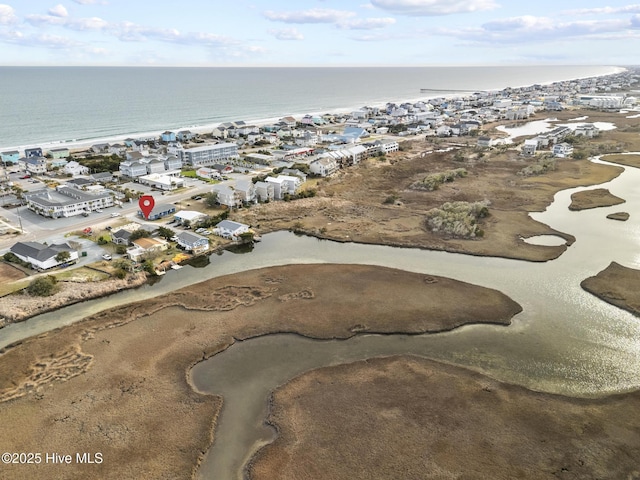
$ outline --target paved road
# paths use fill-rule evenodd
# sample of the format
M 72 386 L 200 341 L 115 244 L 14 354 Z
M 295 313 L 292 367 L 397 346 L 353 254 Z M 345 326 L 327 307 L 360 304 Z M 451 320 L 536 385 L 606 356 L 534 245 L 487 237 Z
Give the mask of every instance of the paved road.
M 138 216 L 138 205 L 136 201 L 125 204 L 121 207 L 111 207 L 100 213 L 93 212 L 87 218 L 80 215 L 66 218 L 52 219 L 40 216 L 23 206 L 11 209 L 0 209 L 0 217 L 5 218 L 6 222 L 18 229 L 22 228 L 24 235 L 5 235 L 0 238 L 0 255 L 5 252 L 18 241 L 34 241 L 52 243 L 57 243 L 70 240 L 64 236 L 68 232 L 82 230 L 87 227 L 96 228 L 103 228 L 115 220 L 110 214 L 117 212 L 120 216 L 142 223 L 147 223 Z M 211 189 L 211 184 L 195 179 L 186 179 L 186 189 L 178 193 L 167 192 L 163 195 L 159 192 L 153 192 L 136 183 L 136 189 L 145 193 L 152 193 L 157 204 L 183 202 L 182 208 L 188 208 L 184 201 L 195 195 L 208 193 Z M 251 174 L 234 174 L 229 175 L 229 180 L 222 183 L 232 183 L 236 180 L 243 178 L 252 178 Z M 97 260 L 104 251 L 101 247 L 95 251 L 87 245 L 88 256 L 94 256 L 93 261 Z M 157 222 L 151 224 L 157 226 Z

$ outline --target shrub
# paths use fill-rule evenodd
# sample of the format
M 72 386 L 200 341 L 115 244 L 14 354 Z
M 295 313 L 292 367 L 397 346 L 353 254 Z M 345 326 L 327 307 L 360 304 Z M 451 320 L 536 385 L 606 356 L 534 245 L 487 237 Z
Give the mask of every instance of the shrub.
M 127 276 L 127 272 L 124 269 L 120 268 L 116 270 L 115 269 L 114 276 L 119 279 L 123 279 Z
M 477 221 L 489 215 L 488 205 L 488 201 L 470 203 L 468 202 L 448 202 L 444 204 L 439 208 L 435 208 L 428 211 L 426 217 L 426 224 L 429 229 L 434 232 L 439 232 L 456 237 L 465 238 L 472 238 L 484 236 L 484 232 L 479 227 Z
M 442 183 L 452 182 L 457 178 L 461 178 L 468 175 L 468 171 L 463 168 L 457 168 L 459 169 L 449 170 L 444 172 L 427 175 L 422 181 L 414 182 L 410 187 L 417 190 L 423 190 L 432 191 L 437 190 Z
M 40 296 L 40 297 L 53 295 L 57 290 L 57 280 L 54 276 L 49 275 L 45 276 L 39 277 L 30 282 L 26 289 L 27 293 L 32 296 Z

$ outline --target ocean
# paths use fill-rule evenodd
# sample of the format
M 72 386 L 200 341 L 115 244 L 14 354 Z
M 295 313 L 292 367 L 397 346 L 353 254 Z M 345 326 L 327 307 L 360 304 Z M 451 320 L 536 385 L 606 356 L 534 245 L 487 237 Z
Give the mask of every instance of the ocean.
M 4 150 L 39 145 L 70 146 L 188 128 L 199 129 L 227 121 L 263 122 L 289 115 L 300 116 L 305 114 L 347 111 L 367 105 L 376 105 L 449 95 L 457 91 L 495 90 L 512 87 L 610 74 L 620 70 L 610 66 L 500 66 L 496 67 L 381 67 L 359 68 L 199 68 L 97 67 L 0 67 L 0 148 Z M 427 95 L 419 91 L 423 88 L 438 90 Z

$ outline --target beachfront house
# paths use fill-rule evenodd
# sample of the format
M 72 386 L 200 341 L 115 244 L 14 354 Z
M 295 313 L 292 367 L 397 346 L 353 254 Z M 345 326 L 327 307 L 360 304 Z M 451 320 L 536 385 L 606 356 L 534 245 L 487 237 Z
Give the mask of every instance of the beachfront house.
M 75 262 L 78 258 L 78 252 L 67 243 L 46 245 L 36 242 L 18 242 L 11 247 L 10 251 L 20 259 L 31 264 L 35 268 L 39 270 L 46 270 L 67 263 Z M 59 254 L 63 252 L 67 252 L 68 258 L 64 259 L 60 259 Z
M 161 134 L 161 141 L 167 143 L 171 142 L 175 142 L 177 138 L 175 132 L 170 131 L 166 131 Z
M 6 151 L 1 153 L 0 156 L 2 161 L 5 165 L 9 163 L 13 164 L 17 163 L 20 159 L 20 155 L 19 151 L 15 150 L 10 150 L 12 151 Z
M 205 237 L 192 232 L 185 231 L 180 233 L 175 237 L 175 241 L 183 248 L 188 251 L 190 251 L 195 254 L 203 253 L 209 250 L 209 239 Z
M 33 147 L 31 148 L 26 148 L 25 151 L 25 157 L 28 158 L 37 157 L 41 157 L 43 156 L 43 152 L 42 148 L 38 147 Z
M 247 233 L 249 230 L 249 226 L 241 223 L 229 220 L 223 220 L 217 224 L 213 232 L 217 235 L 232 240 L 237 241 L 243 233 Z
M 50 156 L 53 160 L 60 159 L 65 159 L 69 157 L 70 156 L 70 152 L 68 148 L 54 148 L 49 151 Z

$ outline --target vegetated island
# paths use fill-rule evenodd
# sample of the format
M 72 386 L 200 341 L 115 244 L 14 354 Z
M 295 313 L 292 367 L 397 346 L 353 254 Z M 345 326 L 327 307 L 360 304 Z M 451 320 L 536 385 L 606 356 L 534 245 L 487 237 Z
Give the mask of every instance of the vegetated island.
M 269 421 L 278 431 L 278 438 L 258 452 L 246 469 L 249 480 L 289 480 L 305 478 L 373 478 L 377 480 L 454 478 L 467 479 L 612 479 L 637 478 L 639 473 L 640 443 L 640 391 L 599 400 L 573 398 L 533 392 L 522 387 L 505 384 L 466 369 L 412 356 L 400 356 L 374 359 L 318 369 L 303 374 L 277 389 L 272 397 Z
M 0 446 L 4 452 L 34 451 L 73 454 L 77 452 L 101 452 L 104 458 L 102 464 L 26 465 L 3 465 L 3 473 L 12 479 L 91 478 L 190 478 L 215 438 L 216 419 L 221 410 L 223 398 L 195 393 L 187 378 L 191 366 L 226 349 L 236 341 L 283 331 L 320 339 L 348 338 L 360 332 L 417 333 L 449 330 L 465 324 L 482 322 L 507 325 L 522 307 L 498 291 L 450 279 L 374 266 L 321 264 L 272 267 L 220 277 L 155 298 L 100 312 L 78 323 L 12 345 L 0 351 Z
M 588 292 L 609 303 L 640 316 L 640 270 L 632 269 L 621 265 L 613 261 L 608 267 L 592 277 L 586 279 L 581 282 L 581 287 Z
M 626 221 L 630 218 L 630 214 L 627 212 L 616 212 L 606 216 L 607 219 L 610 219 L 620 221 Z
M 568 208 L 574 211 L 611 206 L 620 204 L 625 202 L 625 200 L 610 193 L 607 189 L 600 188 L 598 189 L 579 191 L 571 195 L 571 199 L 572 201 Z

